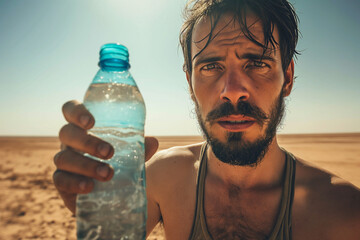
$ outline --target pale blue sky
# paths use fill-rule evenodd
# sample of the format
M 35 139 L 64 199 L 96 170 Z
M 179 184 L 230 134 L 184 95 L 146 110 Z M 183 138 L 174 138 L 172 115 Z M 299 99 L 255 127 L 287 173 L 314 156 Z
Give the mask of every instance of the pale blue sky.
M 86 90 L 97 70 L 98 50 L 103 43 L 119 42 L 127 46 L 130 52 L 131 71 L 145 99 L 147 110 L 146 135 L 198 135 L 199 132 L 188 91 L 185 75 L 182 71 L 183 58 L 178 43 L 178 35 L 182 22 L 181 13 L 185 0 L 75 0 L 0 0 L 0 135 L 56 135 L 64 122 L 61 112 L 61 105 L 69 99 L 82 99 Z M 303 36 L 299 41 L 298 48 L 302 53 L 295 66 L 297 78 L 293 91 L 287 102 L 286 118 L 280 133 L 360 132 L 360 81 L 358 72 L 359 68 L 360 10 L 360 2 L 356 0 L 292 0 L 300 18 L 300 28 Z

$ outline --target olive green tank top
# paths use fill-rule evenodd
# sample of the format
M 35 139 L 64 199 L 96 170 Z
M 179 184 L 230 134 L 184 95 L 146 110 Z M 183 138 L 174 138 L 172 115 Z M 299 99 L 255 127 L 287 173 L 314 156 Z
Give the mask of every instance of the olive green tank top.
M 294 156 L 289 153 L 285 151 L 286 155 L 285 177 L 283 185 L 281 205 L 276 222 L 268 240 L 292 240 L 291 219 L 291 211 L 294 194 L 295 170 L 295 160 Z M 205 142 L 201 149 L 200 158 L 200 164 L 198 176 L 197 189 L 197 194 L 195 214 L 194 220 L 189 240 L 213 240 L 207 228 L 206 220 L 204 210 L 204 196 L 205 180 L 207 168 L 207 157 L 206 152 L 208 144 Z

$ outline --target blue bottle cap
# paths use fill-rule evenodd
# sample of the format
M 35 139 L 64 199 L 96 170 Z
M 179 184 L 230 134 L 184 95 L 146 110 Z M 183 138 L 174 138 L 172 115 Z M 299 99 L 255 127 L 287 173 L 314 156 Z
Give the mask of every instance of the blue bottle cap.
M 111 43 L 107 44 L 104 44 L 100 49 L 100 56 L 99 65 L 102 69 L 115 70 L 126 70 L 130 68 L 129 59 L 129 55 L 128 50 L 125 46 L 118 43 Z

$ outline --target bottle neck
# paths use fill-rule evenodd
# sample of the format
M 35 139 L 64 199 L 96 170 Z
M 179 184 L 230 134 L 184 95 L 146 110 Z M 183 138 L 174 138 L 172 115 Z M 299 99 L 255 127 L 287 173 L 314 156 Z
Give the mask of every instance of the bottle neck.
M 130 64 L 126 61 L 119 59 L 113 58 L 109 58 L 111 59 L 100 60 L 98 64 L 102 71 L 115 72 L 121 72 L 126 71 L 130 68 Z
M 94 78 L 92 82 L 92 84 L 119 84 L 124 84 L 133 86 L 137 86 L 131 74 L 128 70 L 125 69 L 121 70 L 118 68 L 112 68 L 109 70 L 104 70 L 101 68 L 97 73 Z

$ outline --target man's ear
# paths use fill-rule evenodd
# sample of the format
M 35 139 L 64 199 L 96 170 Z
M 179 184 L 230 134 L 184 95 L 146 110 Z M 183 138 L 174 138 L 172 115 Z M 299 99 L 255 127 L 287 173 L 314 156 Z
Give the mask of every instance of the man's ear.
M 188 84 L 189 89 L 189 93 L 190 95 L 192 100 L 195 101 L 196 101 L 193 90 L 192 86 L 191 77 L 191 73 L 188 71 L 186 71 L 186 76 Z
M 290 95 L 290 93 L 291 93 L 294 81 L 294 60 L 292 59 L 285 73 L 285 79 L 283 87 L 283 93 L 285 97 Z
M 187 82 L 188 82 L 190 88 L 191 86 L 191 76 L 189 72 L 189 71 L 184 72 L 186 73 Z

